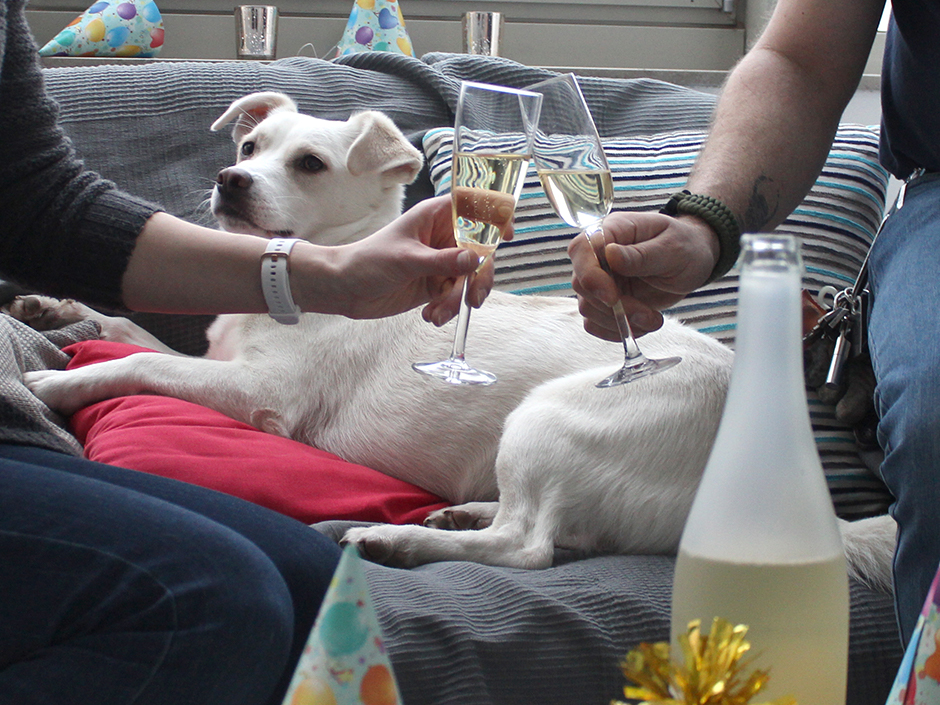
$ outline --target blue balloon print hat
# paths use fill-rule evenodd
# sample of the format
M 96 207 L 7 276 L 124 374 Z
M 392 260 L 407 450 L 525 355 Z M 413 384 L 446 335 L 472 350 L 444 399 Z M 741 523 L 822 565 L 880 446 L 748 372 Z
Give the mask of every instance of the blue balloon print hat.
M 40 56 L 138 57 L 143 58 L 155 57 L 159 53 L 164 42 L 164 31 L 161 13 L 153 0 L 102 0 L 93 4 L 40 49 Z
M 345 548 L 293 676 L 282 705 L 402 705 L 401 697 L 368 588 L 362 559 L 353 545 Z
M 405 27 L 405 22 L 397 0 L 355 0 L 352 10 L 343 35 L 337 47 L 337 56 L 368 51 L 383 51 L 400 53 L 411 56 L 415 56 L 411 41 Z

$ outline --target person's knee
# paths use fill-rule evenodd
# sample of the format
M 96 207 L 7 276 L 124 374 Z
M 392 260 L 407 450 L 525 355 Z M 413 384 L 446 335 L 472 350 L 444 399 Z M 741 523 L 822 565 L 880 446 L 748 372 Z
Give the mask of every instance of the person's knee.
M 876 387 L 875 398 L 881 422 L 879 431 L 885 452 L 901 451 L 901 445 L 916 447 L 921 463 L 929 463 L 931 458 L 940 458 L 934 451 L 940 451 L 940 405 L 936 404 L 940 392 L 940 367 L 921 359 L 910 361 L 902 367 L 898 366 L 885 372 L 879 379 Z
M 293 629 L 293 610 L 289 592 L 279 571 L 269 558 L 253 544 L 234 532 L 222 531 L 222 538 L 216 537 L 198 547 L 181 546 L 185 555 L 178 557 L 183 565 L 175 567 L 184 573 L 174 582 L 173 595 L 181 624 L 199 625 L 207 621 L 216 625 L 220 632 L 230 631 L 234 639 L 248 642 L 257 636 L 264 642 L 278 640 L 289 644 Z
M 294 613 L 290 593 L 277 568 L 259 548 L 236 533 L 219 527 L 217 531 L 200 532 L 197 545 L 180 540 L 167 547 L 165 556 L 149 569 L 154 577 L 166 586 L 174 617 L 171 645 L 155 672 L 147 692 L 155 694 L 153 701 L 143 697 L 142 702 L 159 702 L 167 693 L 184 692 L 204 698 L 198 702 L 217 703 L 264 702 L 271 696 L 289 661 L 294 634 Z

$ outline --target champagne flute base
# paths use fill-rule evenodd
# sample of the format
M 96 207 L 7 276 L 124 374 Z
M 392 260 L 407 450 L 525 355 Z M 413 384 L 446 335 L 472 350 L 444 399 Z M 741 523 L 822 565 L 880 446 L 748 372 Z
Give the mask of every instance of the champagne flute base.
M 443 361 L 430 363 L 413 363 L 412 368 L 419 373 L 436 378 L 453 385 L 465 385 L 488 386 L 493 384 L 497 381 L 497 377 L 491 373 L 473 368 L 461 359 L 448 359 Z
M 621 385 L 668 369 L 675 366 L 681 361 L 681 357 L 675 357 L 660 359 L 651 359 L 644 357 L 626 362 L 622 368 L 612 375 L 598 382 L 595 386 L 599 388 L 607 388 Z

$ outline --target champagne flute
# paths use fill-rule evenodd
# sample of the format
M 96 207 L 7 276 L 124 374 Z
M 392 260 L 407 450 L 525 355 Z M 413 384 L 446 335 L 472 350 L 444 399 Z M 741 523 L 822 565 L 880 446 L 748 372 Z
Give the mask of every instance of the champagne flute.
M 601 222 L 611 210 L 614 194 L 611 172 L 589 109 L 574 75 L 567 74 L 527 87 L 543 95 L 543 110 L 535 140 L 534 155 L 536 169 L 550 202 L 561 219 L 584 233 L 602 269 L 612 275 L 605 253 L 606 242 Z M 622 339 L 625 358 L 621 369 L 596 384 L 602 388 L 615 386 L 668 369 L 679 363 L 681 358 L 652 359 L 645 356 L 636 342 L 621 302 L 617 301 L 613 308 L 616 323 Z
M 457 245 L 470 250 L 478 256 L 481 265 L 493 255 L 502 237 L 502 229 L 486 222 L 469 216 L 462 207 L 468 202 L 505 202 L 505 195 L 489 199 L 486 192 L 511 195 L 514 205 L 520 195 L 532 153 L 532 145 L 542 99 L 540 94 L 506 87 L 463 81 L 461 85 L 455 120 L 452 175 L 453 219 Z M 467 276 L 464 282 L 454 342 L 450 357 L 440 362 L 415 363 L 411 366 L 417 371 L 455 385 L 489 385 L 496 382 L 496 375 L 473 367 L 465 361 L 465 346 L 471 309 L 466 300 L 471 277 Z

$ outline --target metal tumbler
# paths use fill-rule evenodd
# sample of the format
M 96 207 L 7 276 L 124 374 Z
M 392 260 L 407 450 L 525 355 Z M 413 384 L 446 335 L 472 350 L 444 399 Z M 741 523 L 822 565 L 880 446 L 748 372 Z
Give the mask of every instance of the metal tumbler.
M 236 48 L 238 59 L 274 60 L 276 53 L 277 27 L 278 10 L 276 6 L 258 5 L 244 5 L 235 7 L 236 39 L 237 43 Z
M 463 18 L 463 47 L 464 53 L 494 56 L 498 56 L 499 54 L 503 22 L 503 14 L 496 12 L 467 12 Z

